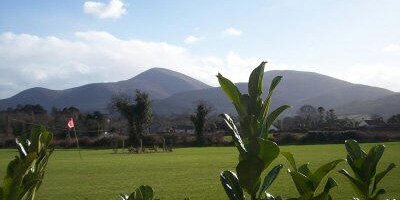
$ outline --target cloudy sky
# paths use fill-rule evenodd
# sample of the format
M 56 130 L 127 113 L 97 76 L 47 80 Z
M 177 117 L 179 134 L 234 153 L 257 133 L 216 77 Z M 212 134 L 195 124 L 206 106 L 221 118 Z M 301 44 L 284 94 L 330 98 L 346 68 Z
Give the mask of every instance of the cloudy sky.
M 25 89 L 38 86 L 53 89 L 63 89 L 93 82 L 104 82 L 128 79 L 151 67 L 164 67 L 187 74 L 211 85 L 217 85 L 215 74 L 220 72 L 237 82 L 246 80 L 252 68 L 264 59 L 269 62 L 268 69 L 285 69 L 316 72 L 357 83 L 387 88 L 394 91 L 400 91 L 400 1 L 396 0 L 369 1 L 353 0 L 326 0 L 322 1 L 268 0 L 252 1 L 232 0 L 228 1 L 202 0 L 181 1 L 117 0 L 26 1 L 2 0 L 0 4 L 0 98 L 7 98 Z

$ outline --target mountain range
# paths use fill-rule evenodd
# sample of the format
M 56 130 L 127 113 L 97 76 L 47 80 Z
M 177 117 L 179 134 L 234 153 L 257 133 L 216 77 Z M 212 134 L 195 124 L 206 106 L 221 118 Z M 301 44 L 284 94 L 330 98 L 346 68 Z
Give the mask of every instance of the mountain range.
M 136 89 L 148 92 L 152 100 L 153 112 L 160 115 L 185 114 L 193 113 L 196 102 L 203 101 L 210 105 L 216 113 L 225 112 L 235 114 L 234 109 L 220 88 L 210 86 L 193 78 L 177 72 L 162 68 L 152 68 L 130 79 L 117 82 L 88 84 L 78 87 L 62 90 L 52 90 L 44 88 L 33 88 L 25 90 L 9 98 L 0 100 L 0 110 L 9 107 L 14 107 L 19 104 L 40 104 L 47 109 L 54 107 L 62 108 L 68 106 L 74 106 L 84 111 L 92 111 L 96 110 L 107 111 L 107 106 L 113 94 L 124 93 L 133 94 Z M 400 94 L 386 89 L 351 83 L 317 73 L 287 70 L 274 70 L 264 72 L 264 93 L 266 95 L 271 79 L 281 74 L 284 78 L 274 94 L 272 108 L 282 104 L 288 104 L 293 107 L 285 114 L 290 115 L 295 114 L 299 107 L 308 103 L 316 107 L 322 106 L 328 109 L 333 108 L 340 114 L 377 114 L 387 117 L 394 114 L 400 113 Z M 235 83 L 241 92 L 247 92 L 247 83 Z

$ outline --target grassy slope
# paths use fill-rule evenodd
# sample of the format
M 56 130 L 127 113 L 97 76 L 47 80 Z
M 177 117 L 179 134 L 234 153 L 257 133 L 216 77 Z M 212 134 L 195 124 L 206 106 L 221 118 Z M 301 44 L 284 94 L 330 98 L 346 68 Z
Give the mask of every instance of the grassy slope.
M 82 150 L 82 161 L 76 151 L 70 151 L 60 150 L 55 152 L 49 164 L 48 173 L 39 192 L 39 199 L 117 199 L 117 194 L 131 191 L 141 184 L 151 185 L 156 191 L 157 197 L 163 199 L 182 199 L 187 196 L 192 199 L 226 199 L 224 192 L 219 182 L 219 173 L 225 169 L 233 170 L 237 159 L 236 150 L 231 147 L 212 147 L 208 148 L 193 148 L 177 149 L 172 153 L 144 154 L 137 155 L 131 154 L 113 154 L 111 150 Z M 334 159 L 344 157 L 344 145 L 310 145 L 308 146 L 285 146 L 280 149 L 284 151 L 290 151 L 294 153 L 299 163 L 310 162 L 312 169 Z M 274 194 L 286 194 L 285 198 L 296 195 L 295 189 L 286 171 L 283 171 L 271 189 Z M 391 197 L 400 197 L 400 169 L 396 168 L 387 179 L 382 182 L 389 192 Z M 395 161 L 399 166 L 400 143 L 386 143 L 387 149 L 382 160 L 380 170 L 390 162 Z M 353 193 L 346 180 L 334 172 L 333 177 L 337 177 L 340 186 L 335 189 L 334 199 L 348 199 Z M 0 176 L 4 176 L 6 165 L 16 151 L 10 150 L 0 150 Z M 279 158 L 278 163 L 284 163 L 288 166 L 283 159 Z M 369 148 L 371 144 L 363 145 Z M 346 166 L 343 162 L 340 167 Z

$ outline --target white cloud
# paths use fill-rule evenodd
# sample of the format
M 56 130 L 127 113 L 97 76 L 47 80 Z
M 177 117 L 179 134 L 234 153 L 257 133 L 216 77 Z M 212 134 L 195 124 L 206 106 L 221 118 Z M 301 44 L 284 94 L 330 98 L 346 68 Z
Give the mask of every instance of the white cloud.
M 242 31 L 232 27 L 226 29 L 221 33 L 226 36 L 226 35 L 229 36 L 235 36 L 237 37 L 242 35 Z
M 190 35 L 184 39 L 184 43 L 189 44 L 193 44 L 197 43 L 200 39 L 198 37 L 191 35 Z
M 186 48 L 166 43 L 146 41 L 135 39 L 120 39 L 106 32 L 88 31 L 90 32 L 76 32 L 74 39 L 65 39 L 51 36 L 47 37 L 40 37 L 35 35 L 7 33 L 0 34 L 0 90 L 0 98 L 5 98 L 30 87 L 46 87 L 52 89 L 64 89 L 90 83 L 116 81 L 128 79 L 152 67 L 165 67 L 188 75 L 212 85 L 217 85 L 216 74 L 220 72 L 236 81 L 246 81 L 252 66 L 258 64 L 261 60 L 257 58 L 244 58 L 233 52 L 221 57 L 193 55 Z
M 332 70 L 332 72 L 327 74 L 347 81 L 360 84 L 376 86 L 390 89 L 397 92 L 400 92 L 400 81 L 396 81 L 400 79 L 400 68 L 396 65 L 385 65 L 380 63 L 372 64 L 363 64 L 360 63 L 352 65 L 343 68 L 343 70 Z
M 107 4 L 101 2 L 89 1 L 88 1 L 84 3 L 84 12 L 98 17 L 101 18 L 118 18 L 125 14 L 126 14 L 126 8 L 122 0 L 112 0 Z
M 391 44 L 387 46 L 382 50 L 385 52 L 391 53 L 395 54 L 400 55 L 400 45 L 398 44 Z
M 184 47 L 161 42 L 154 42 L 135 39 L 121 39 L 107 32 L 90 31 L 86 32 L 76 32 L 72 39 L 66 39 L 52 36 L 42 37 L 26 34 L 0 33 L 0 98 L 6 98 L 30 87 L 46 87 L 52 89 L 63 89 L 82 85 L 87 83 L 117 81 L 128 79 L 152 67 L 165 67 L 188 75 L 214 86 L 218 85 L 215 75 L 219 72 L 236 82 L 246 82 L 252 69 L 265 59 L 257 57 L 244 57 L 232 51 L 223 56 L 202 56 L 194 54 Z M 398 64 L 366 64 L 362 63 L 340 67 L 323 65 L 319 66 L 299 66 L 292 63 L 284 64 L 268 59 L 269 63 L 267 69 L 286 69 L 312 71 L 332 76 L 352 82 L 389 88 L 395 91 L 400 91 L 400 69 Z

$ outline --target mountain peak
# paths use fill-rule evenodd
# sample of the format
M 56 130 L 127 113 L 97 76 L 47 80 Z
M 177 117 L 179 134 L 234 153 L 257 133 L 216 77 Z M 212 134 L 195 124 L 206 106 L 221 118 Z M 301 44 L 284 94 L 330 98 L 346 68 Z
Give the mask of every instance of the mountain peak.
M 128 80 L 116 82 L 104 83 L 93 83 L 63 90 L 51 90 L 44 88 L 37 87 L 25 90 L 14 96 L 7 99 L 0 100 L 0 108 L 13 107 L 18 104 L 41 104 L 46 108 L 50 108 L 54 106 L 60 107 L 75 106 L 83 110 L 105 110 L 110 99 L 113 94 L 124 93 L 133 95 L 135 90 L 141 90 L 146 92 L 150 95 L 151 99 L 161 99 L 166 98 L 176 93 L 208 88 L 211 87 L 206 84 L 181 73 L 164 68 L 157 67 L 147 70 Z

